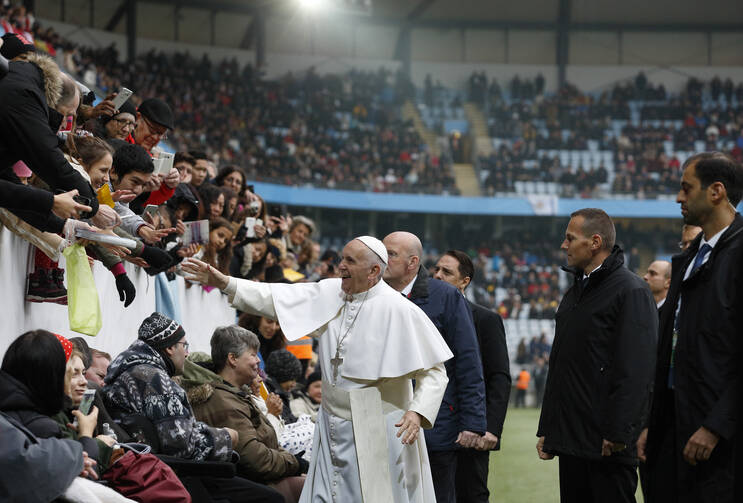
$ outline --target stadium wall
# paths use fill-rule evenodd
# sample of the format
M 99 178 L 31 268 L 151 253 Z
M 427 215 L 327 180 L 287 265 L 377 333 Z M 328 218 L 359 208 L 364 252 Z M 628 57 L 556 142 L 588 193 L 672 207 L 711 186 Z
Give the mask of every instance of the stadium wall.
M 116 355 L 130 345 L 137 337 L 137 330 L 142 321 L 156 309 L 155 278 L 147 275 L 141 268 L 125 263 L 128 276 L 137 289 L 134 303 L 125 309 L 119 299 L 113 275 L 98 261 L 93 266 L 94 278 L 98 292 L 103 320 L 102 329 L 96 337 L 89 337 L 69 330 L 67 306 L 48 303 L 33 303 L 25 301 L 26 278 L 32 246 L 27 242 L 0 225 L 0 282 L 3 286 L 0 296 L 0 303 L 3 307 L 3 320 L 4 328 L 0 334 L 0 359 L 12 341 L 19 335 L 29 330 L 44 329 L 69 337 L 83 336 L 91 347 Z M 229 307 L 226 297 L 216 289 L 208 293 L 198 286 L 186 289 L 183 278 L 177 277 L 174 289 L 180 309 L 181 319 L 191 350 L 210 352 L 210 339 L 215 327 L 235 323 L 235 311 Z M 63 258 L 60 267 L 64 268 Z

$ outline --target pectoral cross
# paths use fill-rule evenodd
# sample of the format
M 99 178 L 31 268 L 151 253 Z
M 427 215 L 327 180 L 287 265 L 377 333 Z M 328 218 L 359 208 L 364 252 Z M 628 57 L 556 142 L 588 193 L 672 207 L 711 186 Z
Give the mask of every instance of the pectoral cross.
M 337 380 L 338 371 L 339 367 L 343 362 L 343 358 L 340 357 L 339 352 L 339 348 L 337 348 L 336 351 L 334 358 L 333 357 L 330 361 L 333 368 L 333 384 L 335 384 Z

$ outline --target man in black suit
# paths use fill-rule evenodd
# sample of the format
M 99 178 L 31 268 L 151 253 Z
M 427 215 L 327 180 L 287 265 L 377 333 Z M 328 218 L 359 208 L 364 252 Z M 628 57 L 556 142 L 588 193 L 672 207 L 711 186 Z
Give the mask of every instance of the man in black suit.
M 654 391 L 646 443 L 638 442 L 638 456 L 647 459 L 650 498 L 654 502 L 725 502 L 740 501 L 734 494 L 736 459 L 739 455 L 741 423 L 738 415 L 741 372 L 741 353 L 740 332 L 743 321 L 741 284 L 743 280 L 743 217 L 734 210 L 743 195 L 743 167 L 728 155 L 715 152 L 695 155 L 686 160 L 677 198 L 685 224 L 701 226 L 702 231 L 681 254 L 673 257 L 671 285 L 661 317 Z
M 456 479 L 457 502 L 487 503 L 489 496 L 487 485 L 490 450 L 500 450 L 500 439 L 507 408 L 511 386 L 511 379 L 508 353 L 503 322 L 498 314 L 486 308 L 468 301 L 473 318 L 476 333 L 479 344 L 485 382 L 487 430 L 476 449 L 463 449 L 458 452 Z M 444 281 L 454 286 L 463 294 L 473 277 L 474 267 L 471 258 L 465 253 L 458 250 L 449 250 L 441 257 L 435 267 L 434 278 Z

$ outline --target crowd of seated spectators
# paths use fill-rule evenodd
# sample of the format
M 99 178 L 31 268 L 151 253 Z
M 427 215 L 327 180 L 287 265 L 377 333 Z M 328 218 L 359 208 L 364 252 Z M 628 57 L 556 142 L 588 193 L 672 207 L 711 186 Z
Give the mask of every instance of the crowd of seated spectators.
M 679 95 L 669 95 L 662 84 L 654 87 L 641 72 L 632 82 L 617 83 L 613 88 L 598 95 L 584 93 L 568 83 L 554 97 L 520 90 L 504 98 L 499 86 L 491 84 L 486 103 L 491 137 L 505 140 L 489 156 L 480 156 L 478 163 L 484 171 L 483 184 L 486 193 L 514 192 L 515 182 L 547 182 L 559 184 L 558 194 L 563 196 L 598 197 L 614 194 L 628 194 L 643 198 L 670 194 L 677 190 L 682 160 L 679 153 L 723 149 L 739 160 L 743 157 L 743 82 L 736 85 L 729 78 L 723 81 L 717 76 L 707 83 L 691 77 Z M 611 153 L 612 170 L 603 161 L 587 165 L 561 162 L 555 151 L 607 151 Z M 510 88 L 516 89 L 524 83 L 515 79 Z M 634 117 L 631 102 L 638 103 Z M 475 98 L 482 98 L 478 89 Z M 529 84 L 528 91 L 536 86 Z

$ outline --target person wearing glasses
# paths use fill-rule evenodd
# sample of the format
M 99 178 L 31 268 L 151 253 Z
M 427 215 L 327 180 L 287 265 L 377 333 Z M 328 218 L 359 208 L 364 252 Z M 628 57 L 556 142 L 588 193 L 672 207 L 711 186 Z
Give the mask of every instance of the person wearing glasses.
M 162 141 L 166 140 L 168 131 L 174 129 L 174 113 L 168 104 L 159 98 L 150 98 L 143 101 L 138 108 L 136 114 L 136 124 L 130 135 L 126 138 L 127 142 L 136 144 L 144 148 L 152 156 L 156 155 L 153 149 Z M 130 206 L 139 215 L 147 205 L 159 205 L 164 203 L 174 195 L 175 189 L 180 182 L 180 175 L 177 169 L 173 167 L 167 175 L 153 175 L 151 181 L 140 196 L 133 200 Z
M 128 100 L 118 109 L 118 113 L 111 116 L 104 115 L 98 118 L 98 126 L 93 134 L 105 140 L 113 139 L 122 140 L 126 140 L 135 129 L 137 111 L 133 104 Z
M 121 420 L 133 414 L 143 415 L 154 424 L 160 444 L 159 453 L 196 461 L 231 461 L 233 447 L 238 443 L 238 433 L 230 428 L 216 428 L 196 420 L 184 389 L 173 380 L 174 375 L 182 375 L 189 347 L 183 327 L 175 321 L 155 311 L 143 321 L 138 331 L 138 339 L 111 362 L 101 391 L 106 408 L 114 420 Z M 214 500 L 277 502 L 284 501 L 277 492 L 265 486 L 240 477 L 226 478 L 199 476 L 200 481 Z M 238 494 L 250 495 L 250 497 L 234 497 Z

